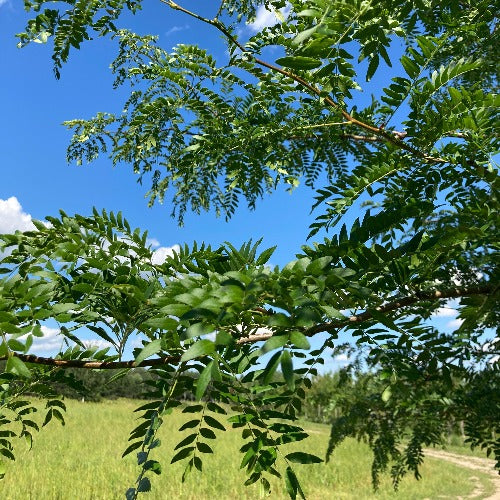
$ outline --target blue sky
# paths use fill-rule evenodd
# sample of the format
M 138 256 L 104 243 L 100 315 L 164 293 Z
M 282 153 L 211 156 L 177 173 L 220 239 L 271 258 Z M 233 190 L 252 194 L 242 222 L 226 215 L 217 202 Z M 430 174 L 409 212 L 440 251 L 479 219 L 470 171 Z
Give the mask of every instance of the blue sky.
M 237 245 L 249 239 L 265 238 L 262 248 L 279 245 L 271 264 L 283 265 L 290 261 L 306 241 L 309 225 L 315 217 L 309 213 L 314 192 L 302 185 L 291 195 L 282 190 L 260 202 L 254 212 L 242 206 L 230 222 L 215 218 L 215 214 L 188 215 L 182 228 L 169 216 L 171 207 L 159 205 L 149 208 L 144 197 L 148 188 L 147 181 L 141 187 L 129 167 L 124 165 L 113 168 L 105 156 L 92 164 L 80 167 L 66 164 L 65 153 L 71 134 L 61 125 L 64 120 L 76 118 L 89 118 L 99 111 L 119 112 L 126 97 L 126 89 L 112 90 L 113 77 L 108 68 L 116 53 L 114 43 L 104 40 L 83 44 L 82 50 L 72 52 L 69 63 L 63 66 L 61 80 L 53 77 L 50 47 L 35 43 L 21 50 L 16 47 L 15 33 L 23 31 L 27 17 L 19 0 L 0 0 L 0 92 L 1 98 L 0 147 L 0 233 L 30 228 L 30 218 L 43 219 L 45 215 L 54 215 L 61 209 L 68 213 L 90 214 L 93 206 L 110 211 L 122 211 L 132 226 L 147 230 L 161 253 L 177 244 L 190 243 L 195 240 L 216 245 L 227 240 Z M 158 2 L 145 2 L 145 10 L 127 21 L 126 26 L 141 33 L 159 34 L 161 46 L 169 49 L 177 43 L 197 43 L 213 52 L 216 57 L 225 58 L 224 48 L 216 33 Z M 255 25 L 244 28 L 248 35 L 273 19 L 272 14 L 261 11 Z M 192 7 L 212 16 L 211 2 L 185 1 L 186 7 Z M 442 325 L 455 320 L 452 310 L 443 310 L 439 321 Z M 53 324 L 45 329 L 49 337 L 56 340 L 57 330 Z M 44 354 L 57 345 L 53 342 L 38 348 Z M 363 99 L 370 98 L 366 92 Z
M 283 191 L 263 200 L 256 211 L 250 212 L 243 207 L 228 224 L 211 214 L 187 216 L 184 227 L 179 228 L 174 220 L 169 217 L 170 207 L 157 205 L 149 209 L 144 197 L 148 187 L 139 185 L 128 166 L 112 167 L 105 157 L 91 164 L 80 167 L 66 164 L 65 154 L 70 134 L 61 124 L 66 119 L 91 117 L 98 111 L 120 112 L 126 96 L 126 89 L 112 90 L 113 77 L 108 68 L 116 53 L 112 43 L 101 40 L 83 45 L 83 51 L 74 51 L 68 64 L 63 67 L 61 80 L 55 80 L 51 69 L 50 47 L 34 44 L 21 50 L 17 49 L 14 34 L 22 30 L 26 16 L 19 2 L 8 1 L 0 6 L 0 64 L 3 69 L 0 87 L 2 97 L 2 136 L 0 200 L 15 196 L 25 212 L 36 218 L 55 214 L 60 207 L 69 213 L 89 214 L 93 206 L 115 211 L 122 210 L 132 225 L 149 230 L 149 235 L 166 246 L 195 240 L 216 243 L 228 240 L 238 243 L 254 238 L 264 237 L 264 246 L 280 245 L 272 263 L 284 264 L 293 258 L 308 233 L 308 225 L 314 219 L 309 214 L 313 193 L 309 188 L 300 188 L 293 196 Z M 177 43 L 208 41 L 207 47 L 215 46 L 222 58 L 224 49 L 217 36 L 209 37 L 188 19 L 155 2 L 158 8 L 140 13 L 134 20 L 135 28 L 143 32 L 159 33 L 161 43 L 168 49 Z

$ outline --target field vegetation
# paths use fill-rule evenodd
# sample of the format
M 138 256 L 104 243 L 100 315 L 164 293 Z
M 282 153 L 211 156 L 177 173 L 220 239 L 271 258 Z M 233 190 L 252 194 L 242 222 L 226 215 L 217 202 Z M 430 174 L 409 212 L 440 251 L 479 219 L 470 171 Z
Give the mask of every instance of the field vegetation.
M 130 431 L 136 424 L 132 412 L 138 405 L 137 401 L 119 399 L 114 401 L 106 400 L 98 403 L 67 400 L 66 432 L 60 432 L 60 424 L 54 421 L 42 431 L 34 443 L 32 452 L 20 447 L 17 460 L 8 467 L 5 479 L 0 485 L 0 497 L 6 500 L 47 499 L 108 499 L 123 498 L 125 490 L 133 483 L 138 473 L 135 456 L 120 457 Z M 352 439 L 348 439 L 335 451 L 330 463 L 305 466 L 296 465 L 296 469 L 307 497 L 311 499 L 366 499 L 371 498 L 382 499 L 397 498 L 401 499 L 450 498 L 467 497 L 477 484 L 469 478 L 473 475 L 478 477 L 484 492 L 492 493 L 492 487 L 487 476 L 435 459 L 426 459 L 422 472 L 423 478 L 417 482 L 411 475 L 403 479 L 398 492 L 394 492 L 389 476 L 383 477 L 379 491 L 374 493 L 371 485 L 370 472 L 372 457 L 369 447 Z M 165 466 L 161 475 L 156 478 L 155 489 L 147 495 L 151 500 L 168 498 L 187 499 L 209 499 L 259 498 L 260 494 L 259 485 L 244 486 L 245 474 L 239 467 L 241 459 L 238 450 L 241 445 L 240 430 L 228 428 L 214 443 L 214 456 L 205 457 L 203 474 L 191 473 L 183 484 L 180 479 L 184 465 L 180 463 Z M 190 415 L 175 411 L 166 420 L 160 431 L 162 463 L 167 465 L 174 453 L 173 448 L 182 436 L 177 430 Z M 300 443 L 288 445 L 291 451 L 296 449 L 324 456 L 330 427 L 322 424 L 305 422 L 304 426 L 311 437 Z M 272 486 L 271 498 L 287 498 L 283 482 L 277 479 Z

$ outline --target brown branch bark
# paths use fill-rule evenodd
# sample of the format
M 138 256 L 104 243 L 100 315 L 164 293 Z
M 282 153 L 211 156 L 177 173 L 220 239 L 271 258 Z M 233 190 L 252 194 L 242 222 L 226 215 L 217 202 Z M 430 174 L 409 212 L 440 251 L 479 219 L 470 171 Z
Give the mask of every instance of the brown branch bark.
M 385 142 L 382 138 L 373 135 L 369 136 L 356 134 L 343 134 L 342 133 L 341 138 L 351 140 L 365 142 Z
M 383 314 L 404 308 L 419 302 L 428 301 L 432 301 L 450 298 L 456 298 L 474 295 L 492 295 L 496 290 L 494 286 L 490 285 L 450 289 L 441 291 L 437 290 L 429 292 L 418 292 L 414 295 L 403 297 L 394 301 L 384 304 L 375 308 L 376 311 Z M 351 316 L 344 321 L 337 321 L 324 323 L 314 326 L 307 330 L 306 335 L 312 336 L 317 333 L 324 332 L 329 332 L 354 323 L 359 323 L 373 319 L 373 314 L 369 309 L 365 312 Z
M 166 364 L 179 362 L 181 356 L 169 356 L 145 360 L 138 366 L 134 360 L 124 361 L 105 361 L 65 360 L 18 353 L 10 354 L 28 363 L 68 368 L 105 369 L 114 369 L 161 366 Z M 401 309 L 419 302 L 462 297 L 474 295 L 492 295 L 497 292 L 498 288 L 490 285 L 442 290 L 437 290 L 429 292 L 418 292 L 413 295 L 400 298 L 377 307 L 375 310 L 382 314 Z M 332 332 L 354 323 L 361 323 L 373 319 L 373 313 L 368 309 L 367 311 L 348 317 L 343 320 L 324 322 L 304 330 L 304 335 L 313 336 L 321 332 Z M 253 343 L 266 340 L 273 336 L 273 332 L 262 334 L 255 334 L 238 339 L 237 344 Z M 272 314 L 266 309 L 258 307 L 258 311 L 266 315 Z M 6 360 L 8 356 L 2 356 L 0 360 Z

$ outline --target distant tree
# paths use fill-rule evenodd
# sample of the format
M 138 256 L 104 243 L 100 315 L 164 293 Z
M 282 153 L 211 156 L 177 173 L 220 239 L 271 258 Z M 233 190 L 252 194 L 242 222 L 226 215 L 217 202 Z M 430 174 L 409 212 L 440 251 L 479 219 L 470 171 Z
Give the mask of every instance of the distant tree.
M 418 460 L 424 456 L 420 446 L 438 444 L 443 437 L 442 444 L 446 445 L 453 433 L 461 433 L 466 429 L 469 436 L 465 441 L 474 446 L 482 446 L 499 453 L 498 431 L 500 400 L 498 388 L 500 384 L 500 371 L 489 367 L 467 379 L 453 381 L 454 390 L 450 391 L 447 383 L 438 373 L 423 380 L 418 378 L 418 385 L 410 378 L 401 379 L 397 384 L 386 384 L 387 373 L 362 370 L 353 366 L 349 366 L 337 372 L 313 377 L 311 388 L 307 391 L 303 406 L 305 418 L 330 424 L 331 430 L 327 453 L 328 460 L 334 450 L 347 436 L 367 441 L 376 451 L 372 467 L 373 482 L 378 485 L 380 473 L 386 470 L 390 456 L 395 467 L 400 466 L 401 448 L 400 432 L 412 428 L 412 438 L 407 444 L 408 448 L 418 447 L 405 458 L 414 457 Z M 393 472 L 394 478 L 401 478 L 404 474 L 403 470 Z M 379 446 L 380 439 L 385 442 L 385 446 Z
M 150 391 L 149 385 L 154 383 L 154 375 L 149 371 L 140 367 L 127 371 L 124 375 L 118 370 L 83 370 L 76 368 L 68 368 L 64 370 L 65 374 L 74 378 L 74 385 L 69 387 L 67 383 L 55 382 L 53 388 L 55 392 L 66 398 L 81 399 L 84 401 L 97 402 L 107 399 L 127 398 L 132 399 L 147 399 Z
M 351 393 L 353 389 L 353 380 L 348 372 L 343 370 L 333 373 L 319 374 L 311 379 L 311 386 L 306 392 L 306 396 L 303 403 L 301 415 L 305 420 L 330 424 L 333 418 L 340 415 L 338 411 L 338 399 Z
M 49 226 L 36 221 L 36 231 L 3 235 L 0 290 L 1 356 L 8 361 L 1 385 L 5 431 L 0 442 L 2 456 L 12 458 L 13 437 L 28 434 L 38 425 L 27 418 L 30 404 L 18 398 L 20 384 L 44 392 L 37 373 L 49 378 L 67 367 L 103 369 L 154 366 L 158 398 L 142 407 L 143 422 L 132 432 L 126 454 L 136 450 L 140 472 L 128 499 L 150 489 L 150 472 L 159 473 L 157 430 L 182 393 L 191 392 L 199 402 L 184 411 L 200 413 L 182 427 L 194 431 L 178 445 L 172 462 L 185 460 L 185 474 L 202 467 L 202 456 L 212 451 L 209 440 L 228 425 L 242 428 L 242 464 L 250 484 L 258 481 L 269 491 L 269 473 L 283 477 L 291 498 L 304 497 L 292 464 L 319 462 L 318 456 L 286 451 L 286 444 L 307 437 L 295 421 L 317 363 L 342 334 L 353 341 L 358 362 L 379 372 L 381 396 L 369 420 L 350 419 L 344 427 L 333 424 L 330 448 L 349 432 L 367 436 L 374 451 L 374 482 L 390 462 L 395 485 L 408 469 L 418 475 L 423 446 L 440 441 L 432 422 L 464 410 L 453 402 L 461 392 L 454 380 L 476 381 L 487 369 L 497 374 L 499 342 L 487 332 L 499 325 L 498 216 L 498 68 L 498 4 L 492 1 L 420 0 L 227 0 L 206 17 L 169 0 L 160 3 L 210 27 L 227 42 L 228 59 L 220 63 L 202 47 L 179 44 L 169 54 L 153 36 L 143 36 L 119 27 L 126 11 L 138 13 L 142 2 L 129 0 L 55 1 L 25 0 L 26 9 L 33 14 L 19 44 L 53 41 L 54 70 L 57 78 L 71 51 L 96 36 L 109 36 L 118 43 L 118 55 L 112 65 L 117 87 L 127 82 L 134 86 L 122 112 L 67 122 L 74 132 L 67 158 L 83 163 L 107 152 L 113 163 L 129 163 L 142 181 L 151 180 L 150 202 L 172 195 L 173 214 L 181 222 L 186 211 L 210 210 L 230 218 L 242 197 L 253 208 L 261 197 L 283 184 L 293 189 L 300 181 L 316 189 L 316 216 L 309 237 L 330 229 L 332 235 L 300 250 L 297 259 L 280 269 L 266 266 L 273 249 L 258 253 L 256 244 L 183 247 L 161 265 L 154 264 L 143 232 L 131 229 L 121 213 L 47 217 Z M 462 396 L 471 441 L 500 456 L 490 437 L 498 430 L 498 417 L 482 417 L 482 394 L 478 389 Z M 73 346 L 52 360 L 30 355 L 33 336 L 40 336 L 42 322 L 55 319 Z M 428 320 L 448 299 L 455 299 L 462 323 L 453 333 L 440 332 Z M 261 5 L 276 13 L 278 22 L 247 39 L 240 27 L 252 20 Z M 90 328 L 117 349 L 118 357 L 84 347 L 79 339 L 82 328 Z M 362 107 L 358 93 L 365 81 L 383 82 L 391 74 L 392 82 L 374 88 L 371 104 Z M 131 361 L 120 360 L 126 342 L 141 333 L 145 339 Z M 430 405 L 426 383 L 439 379 L 440 400 Z M 62 419 L 63 402 L 51 398 L 46 415 Z M 309 338 L 323 332 L 329 335 L 322 348 L 310 350 Z M 196 381 L 185 373 L 190 368 L 200 372 Z M 358 216 L 348 228 L 348 213 L 354 210 Z M 228 419 L 222 403 L 230 404 L 234 412 Z M 272 382 L 279 367 L 284 380 Z M 406 418 L 387 418 L 402 410 Z

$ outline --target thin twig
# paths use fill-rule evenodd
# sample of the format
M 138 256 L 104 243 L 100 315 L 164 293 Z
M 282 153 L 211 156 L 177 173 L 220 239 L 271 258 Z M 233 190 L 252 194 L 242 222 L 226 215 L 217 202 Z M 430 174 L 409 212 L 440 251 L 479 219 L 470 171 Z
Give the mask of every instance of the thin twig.
M 390 132 L 378 127 L 367 124 L 355 118 L 346 111 L 337 103 L 329 97 L 324 95 L 321 90 L 308 82 L 302 77 L 280 67 L 260 59 L 246 49 L 217 18 L 213 19 L 209 19 L 202 16 L 183 7 L 171 0 L 159 0 L 171 8 L 182 12 L 200 21 L 213 26 L 223 34 L 229 41 L 243 52 L 251 57 L 256 64 L 260 65 L 289 78 L 300 84 L 314 94 L 324 99 L 324 102 L 334 109 L 338 110 L 345 119 L 352 124 L 364 129 L 409 152 L 430 163 L 448 163 L 448 160 L 439 157 L 435 157 L 426 154 L 404 142 L 398 137 Z

